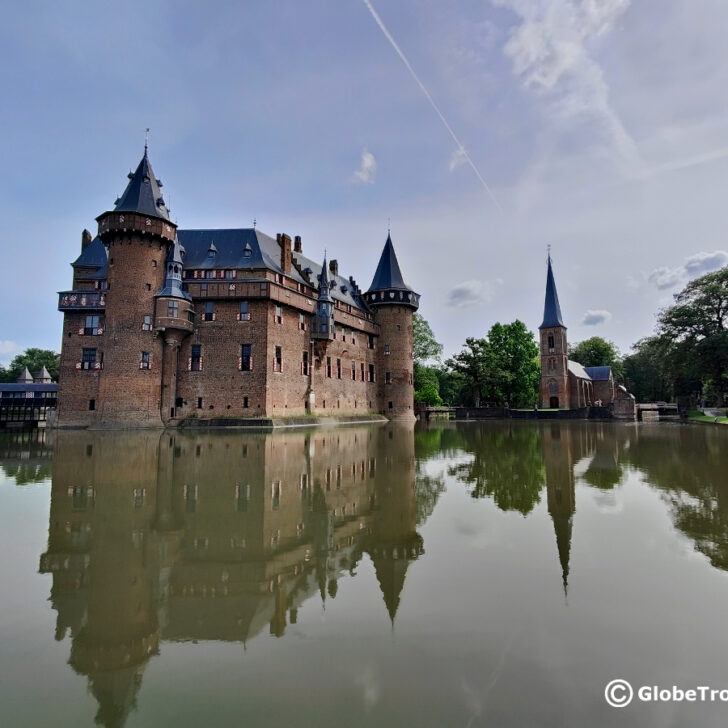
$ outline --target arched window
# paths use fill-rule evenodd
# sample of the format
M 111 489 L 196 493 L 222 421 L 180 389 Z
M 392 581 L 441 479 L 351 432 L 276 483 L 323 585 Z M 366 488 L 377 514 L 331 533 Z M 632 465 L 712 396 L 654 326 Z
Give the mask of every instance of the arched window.
M 557 381 L 553 379 L 549 381 L 548 387 L 549 395 L 552 396 L 558 395 L 558 385 Z
M 551 332 L 548 336 L 548 348 L 550 353 L 553 353 L 555 349 L 555 341 L 554 336 Z

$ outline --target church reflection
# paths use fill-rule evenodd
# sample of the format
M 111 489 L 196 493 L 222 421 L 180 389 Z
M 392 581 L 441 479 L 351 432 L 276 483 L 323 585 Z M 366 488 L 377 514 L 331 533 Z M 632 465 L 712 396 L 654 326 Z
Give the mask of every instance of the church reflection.
M 414 431 L 410 425 L 388 425 L 379 427 L 268 434 L 101 433 L 59 432 L 55 440 L 48 549 L 41 557 L 40 571 L 53 574 L 51 601 L 57 613 L 56 640 L 71 635 L 70 665 L 86 677 L 99 706 L 96 722 L 109 726 L 122 726 L 135 700 L 146 664 L 165 641 L 220 640 L 244 643 L 265 631 L 280 638 L 298 618 L 298 610 L 307 599 L 335 599 L 341 575 L 352 572 L 366 553 L 371 558 L 389 618 L 395 620 L 409 564 L 424 552 L 419 534 Z M 433 492 L 426 482 L 423 495 L 431 501 Z

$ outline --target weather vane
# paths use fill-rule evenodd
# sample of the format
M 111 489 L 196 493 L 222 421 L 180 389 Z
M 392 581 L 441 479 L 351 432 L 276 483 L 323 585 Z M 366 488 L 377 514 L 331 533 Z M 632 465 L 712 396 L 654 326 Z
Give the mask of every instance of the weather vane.
M 255 219 L 254 217 L 253 224 L 253 228 L 256 229 L 257 221 L 256 217 Z
M 388 217 L 388 236 L 391 232 L 391 217 Z
M 145 131 L 145 151 L 149 150 L 148 149 L 148 139 L 150 128 L 146 128 Z

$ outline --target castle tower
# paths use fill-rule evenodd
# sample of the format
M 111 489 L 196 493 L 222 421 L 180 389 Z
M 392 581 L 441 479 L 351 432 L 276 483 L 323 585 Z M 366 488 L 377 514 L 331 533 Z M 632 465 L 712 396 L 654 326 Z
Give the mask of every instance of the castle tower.
M 129 174 L 129 183 L 113 209 L 98 216 L 99 236 L 108 249 L 108 285 L 105 304 L 105 325 L 101 351 L 97 355 L 100 370 L 98 400 L 95 404 L 99 426 L 161 426 L 163 341 L 155 324 L 155 295 L 164 287 L 168 249 L 175 239 L 176 225 L 172 223 L 160 190 L 161 183 L 154 175 L 146 150 L 135 172 Z
M 568 357 L 566 327 L 563 322 L 552 266 L 551 258 L 549 253 L 543 323 L 539 326 L 540 336 L 540 356 L 541 360 L 540 403 L 541 408 L 570 409 L 570 402 L 568 380 Z
M 377 356 L 377 392 L 379 411 L 391 419 L 414 419 L 413 354 L 413 315 L 419 306 L 419 296 L 409 285 L 402 274 L 390 235 L 388 236 L 371 285 L 365 296 L 366 303 L 374 310 L 377 323 L 380 327 Z

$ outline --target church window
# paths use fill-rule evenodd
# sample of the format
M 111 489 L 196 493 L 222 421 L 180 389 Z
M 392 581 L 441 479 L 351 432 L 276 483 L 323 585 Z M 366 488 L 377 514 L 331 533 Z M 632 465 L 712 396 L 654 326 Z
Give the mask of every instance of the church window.
M 554 381 L 553 379 L 549 381 L 548 387 L 549 395 L 552 396 L 558 395 L 558 384 L 555 379 Z
M 555 350 L 555 342 L 554 335 L 549 333 L 548 338 L 548 345 L 549 353 L 553 353 Z

